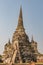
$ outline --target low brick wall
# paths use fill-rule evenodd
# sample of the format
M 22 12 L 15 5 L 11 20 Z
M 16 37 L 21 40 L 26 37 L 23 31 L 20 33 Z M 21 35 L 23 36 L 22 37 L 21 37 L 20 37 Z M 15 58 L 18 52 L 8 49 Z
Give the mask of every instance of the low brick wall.
M 12 64 L 15 65 L 31 65 L 29 63 L 25 63 L 19 64 L 20 63 L 16 64 Z M 39 63 L 35 63 L 35 65 L 43 65 L 43 63 L 37 64 Z M 0 63 L 0 65 L 9 65 L 11 64 L 6 64 Z

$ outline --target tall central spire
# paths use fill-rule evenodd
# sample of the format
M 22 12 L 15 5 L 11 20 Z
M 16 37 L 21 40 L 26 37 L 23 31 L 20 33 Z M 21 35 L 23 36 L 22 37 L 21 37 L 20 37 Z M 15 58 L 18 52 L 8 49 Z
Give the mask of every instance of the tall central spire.
M 22 20 L 22 7 L 20 7 L 20 12 L 19 16 Z
M 18 21 L 17 31 L 19 29 L 24 29 L 23 22 L 22 11 L 22 7 L 20 7 L 20 11 Z

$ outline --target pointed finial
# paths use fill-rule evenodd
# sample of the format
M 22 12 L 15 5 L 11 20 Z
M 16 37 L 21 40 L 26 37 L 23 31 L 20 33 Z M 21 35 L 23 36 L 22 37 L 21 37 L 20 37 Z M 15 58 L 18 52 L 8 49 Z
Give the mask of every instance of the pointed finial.
M 20 8 L 20 12 L 19 17 L 22 18 L 22 5 Z
M 8 41 L 9 45 L 10 43 L 10 38 Z
M 32 37 L 31 42 L 34 42 L 33 38 L 33 34 Z

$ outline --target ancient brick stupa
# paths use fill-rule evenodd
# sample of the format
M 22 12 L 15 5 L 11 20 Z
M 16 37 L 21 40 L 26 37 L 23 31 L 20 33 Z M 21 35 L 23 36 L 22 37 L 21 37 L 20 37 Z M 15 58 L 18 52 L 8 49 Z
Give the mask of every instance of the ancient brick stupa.
M 19 19 L 18 17 L 18 24 L 16 29 L 14 33 L 13 34 L 12 41 L 11 43 L 9 39 L 8 43 L 6 43 L 4 49 L 5 47 L 3 54 L 3 62 L 6 63 L 12 63 L 10 62 L 15 63 L 30 63 L 28 62 L 32 61 L 36 62 L 37 61 L 37 57 L 39 54 L 37 50 L 37 41 L 36 43 L 33 39 L 33 36 L 31 41 L 30 43 L 29 38 L 26 33 L 23 25 L 23 21 L 22 10 L 22 6 L 20 9 Z

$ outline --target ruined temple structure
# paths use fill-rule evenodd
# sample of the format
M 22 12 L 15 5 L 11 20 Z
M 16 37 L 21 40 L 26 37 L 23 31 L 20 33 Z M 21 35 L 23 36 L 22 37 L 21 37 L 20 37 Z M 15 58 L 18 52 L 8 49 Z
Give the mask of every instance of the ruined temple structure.
M 29 38 L 25 31 L 25 29 L 23 23 L 22 9 L 22 7 L 20 7 L 20 11 L 18 20 L 18 24 L 14 33 L 13 34 L 12 41 L 11 43 L 9 39 L 8 43 L 5 44 L 3 55 L 3 62 L 6 63 L 12 63 L 10 62 L 15 63 L 29 63 L 31 61 L 37 62 L 37 56 L 41 55 L 40 54 L 37 49 L 37 42 L 34 41 L 33 37 L 32 35 L 32 39 L 30 43 Z

